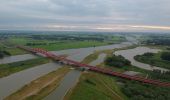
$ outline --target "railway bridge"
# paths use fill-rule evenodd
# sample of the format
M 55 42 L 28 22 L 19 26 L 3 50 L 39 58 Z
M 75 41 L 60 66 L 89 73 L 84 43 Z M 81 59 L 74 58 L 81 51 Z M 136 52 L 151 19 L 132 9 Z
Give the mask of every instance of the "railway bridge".
M 31 48 L 23 46 L 16 46 L 19 48 L 34 54 L 38 53 L 42 54 L 51 59 L 59 62 L 63 64 L 72 65 L 70 66 L 77 67 L 83 67 L 91 71 L 92 71 L 108 75 L 113 76 L 114 76 L 130 80 L 133 80 L 148 84 L 158 85 L 159 86 L 170 87 L 170 82 L 162 82 L 158 80 L 148 79 L 147 79 L 143 77 L 137 76 L 132 76 L 128 75 L 118 72 L 110 70 L 111 69 L 104 68 L 93 66 L 86 64 L 84 64 L 80 62 L 75 61 L 68 59 L 67 58 L 62 56 L 56 55 L 43 49 L 39 48 Z

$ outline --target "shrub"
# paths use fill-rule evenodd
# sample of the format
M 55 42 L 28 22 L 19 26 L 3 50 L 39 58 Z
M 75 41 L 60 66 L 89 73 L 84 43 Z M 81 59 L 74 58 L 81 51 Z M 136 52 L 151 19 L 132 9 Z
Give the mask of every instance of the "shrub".
M 170 52 L 163 52 L 161 55 L 161 59 L 165 60 L 170 61 Z
M 130 61 L 126 60 L 124 57 L 120 56 L 118 56 L 112 55 L 112 56 L 105 59 L 105 64 L 109 66 L 113 66 L 122 67 L 126 65 L 130 65 L 131 64 Z

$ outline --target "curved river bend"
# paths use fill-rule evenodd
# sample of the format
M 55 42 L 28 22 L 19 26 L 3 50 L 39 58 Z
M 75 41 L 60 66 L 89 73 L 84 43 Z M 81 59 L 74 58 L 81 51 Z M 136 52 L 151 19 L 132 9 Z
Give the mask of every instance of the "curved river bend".
M 138 48 L 123 50 L 117 51 L 116 50 L 115 55 L 120 55 L 124 57 L 130 61 L 131 61 L 131 64 L 139 68 L 147 70 L 151 70 L 158 69 L 162 71 L 167 71 L 167 69 L 154 66 L 152 66 L 148 64 L 142 63 L 135 60 L 134 57 L 137 55 L 142 55 L 142 54 L 150 52 L 151 53 L 157 53 L 162 50 L 156 49 L 151 49 L 147 47 L 136 47 Z

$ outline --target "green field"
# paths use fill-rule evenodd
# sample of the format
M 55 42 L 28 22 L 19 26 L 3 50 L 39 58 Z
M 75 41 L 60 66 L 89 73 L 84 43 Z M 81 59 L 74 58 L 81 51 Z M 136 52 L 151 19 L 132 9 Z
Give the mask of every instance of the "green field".
M 67 98 L 69 98 L 68 100 L 125 100 L 126 97 L 123 95 L 118 87 L 116 82 L 114 78 L 112 77 L 107 76 L 105 75 L 94 73 L 90 73 L 92 72 L 83 74 L 79 80 L 78 84 L 77 85 L 72 91 L 71 95 L 68 97 L 65 99 L 67 100 Z
M 96 35 L 85 35 L 87 34 L 80 35 L 75 35 L 71 34 L 65 35 L 42 35 L 38 34 L 40 35 L 30 35 L 23 37 L 12 37 L 8 38 L 8 41 L 11 43 L 20 45 L 24 45 L 34 47 L 43 48 L 49 50 L 59 50 L 75 48 L 80 48 L 89 47 L 105 45 L 110 44 L 119 43 L 123 41 L 127 41 L 126 40 L 124 36 L 105 35 L 98 36 Z
M 26 52 L 17 48 L 13 45 L 10 44 L 6 42 L 7 43 L 0 41 L 1 42 L 0 45 L 0 50 L 6 51 L 10 53 L 10 55 L 14 55 L 25 54 Z
M 78 84 L 72 90 L 71 89 L 67 95 L 66 94 L 65 100 L 111 100 L 154 100 L 152 99 L 161 100 L 168 100 L 170 97 L 166 94 L 170 93 L 169 90 L 169 88 L 160 87 L 152 85 L 147 85 L 140 82 L 132 81 L 114 77 L 112 77 L 105 75 L 99 74 L 92 72 L 84 72 L 79 80 Z M 140 75 L 144 77 L 148 74 L 148 78 L 156 79 L 158 80 L 165 81 L 169 81 L 169 73 L 165 74 L 161 74 L 158 72 L 153 72 L 141 69 L 134 66 L 129 65 L 129 66 L 118 67 L 114 67 L 108 66 L 103 63 L 98 66 L 100 66 L 112 69 L 112 70 L 121 72 L 128 71 L 134 71 L 142 73 Z M 116 50 L 106 50 L 102 51 L 97 51 L 94 53 L 85 58 L 83 62 L 85 63 L 89 63 L 95 59 L 97 58 L 100 53 L 106 53 L 108 56 L 112 54 Z M 164 95 L 165 93 L 166 95 L 166 96 Z M 152 91 L 155 90 L 157 91 Z
M 106 42 L 102 43 L 104 42 L 90 41 L 69 41 L 71 42 L 60 43 L 53 45 L 47 45 L 43 46 L 45 45 L 37 46 L 32 46 L 34 47 L 43 48 L 47 50 L 61 50 L 65 49 L 80 48 L 91 47 L 104 45 L 108 44 Z
M 87 74 L 86 72 L 82 74 L 77 85 L 71 90 L 67 94 L 64 100 L 97 100 L 124 100 L 128 98 L 124 95 L 122 93 L 116 82 L 114 77 L 112 77 L 105 75 L 92 72 L 88 72 Z M 96 52 L 86 57 L 82 62 L 83 63 L 89 63 L 96 59 L 98 59 L 97 58 L 101 52 L 100 51 L 96 51 Z
M 17 72 L 30 68 L 34 67 L 38 65 L 44 64 L 49 62 L 49 60 L 45 58 L 37 58 L 35 59 L 34 59 L 23 61 L 16 62 L 7 64 L 1 64 L 0 67 L 0 78 L 4 77 Z
M 161 56 L 161 52 L 155 54 L 152 54 L 154 55 L 149 57 L 144 55 L 139 55 L 135 57 L 135 61 L 136 60 L 140 62 L 146 63 L 151 65 L 160 67 L 170 69 L 170 61 L 162 60 L 160 56 Z

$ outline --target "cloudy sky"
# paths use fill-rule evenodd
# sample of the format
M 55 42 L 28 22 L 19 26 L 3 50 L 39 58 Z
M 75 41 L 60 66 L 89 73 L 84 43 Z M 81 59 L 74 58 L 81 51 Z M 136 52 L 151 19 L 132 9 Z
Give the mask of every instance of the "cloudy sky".
M 8 30 L 6 29 L 13 30 L 66 30 L 89 31 L 161 31 L 170 32 L 170 0 L 0 0 L 0 30 Z

